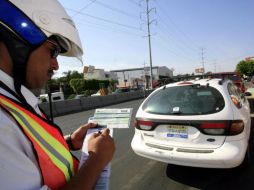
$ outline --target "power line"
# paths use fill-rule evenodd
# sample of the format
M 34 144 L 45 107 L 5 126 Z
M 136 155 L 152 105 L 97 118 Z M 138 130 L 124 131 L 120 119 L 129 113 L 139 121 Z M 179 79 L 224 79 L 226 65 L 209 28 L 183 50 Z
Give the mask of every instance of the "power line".
M 140 6 L 140 4 L 133 0 L 127 0 L 130 2 L 138 6 Z
M 198 50 L 200 46 L 197 44 L 189 37 L 188 36 L 186 33 L 179 29 L 179 28 L 175 23 L 169 16 L 166 12 L 167 11 L 163 11 L 166 9 L 162 8 L 155 0 L 155 2 L 157 5 L 167 17 L 167 21 L 168 20 L 175 26 L 175 30 L 180 33 L 182 33 L 183 37 L 184 35 L 186 39 L 189 39 L 190 43 L 194 46 L 196 50 Z
M 189 41 L 185 41 L 184 38 L 178 38 L 180 39 L 178 40 L 180 40 L 187 46 L 191 49 L 196 50 L 194 51 L 199 51 L 200 49 L 200 45 L 198 44 L 189 37 L 189 35 L 187 35 L 184 31 L 180 29 L 170 16 L 169 17 L 168 11 L 165 10 L 165 7 L 162 7 L 159 3 L 155 1 L 156 4 L 164 14 L 165 17 L 166 15 L 167 20 L 171 22 L 170 23 L 175 27 L 172 28 L 176 31 L 175 32 L 180 33 L 183 35 L 181 36 L 188 40 Z M 221 52 L 220 47 L 216 47 L 216 49 L 212 49 L 208 52 L 215 52 L 213 53 Z M 163 22 L 163 19 L 158 15 L 159 19 L 160 17 Z M 170 26 L 166 24 L 164 24 L 167 26 Z M 225 52 L 224 55 L 225 57 Z M 189 43 L 186 43 L 187 42 Z M 191 47 L 192 46 L 194 47 Z M 215 50 L 217 51 L 214 51 Z
M 187 45 L 188 50 L 192 50 L 196 52 L 197 52 L 198 49 L 192 47 L 187 44 L 186 41 L 185 41 L 180 38 L 177 39 L 183 43 L 181 44 L 185 44 L 186 45 L 182 47 L 186 48 Z M 168 24 L 158 15 L 158 16 L 164 25 L 166 30 L 167 30 L 167 32 L 171 34 L 171 31 Z
M 173 40 L 175 39 L 169 35 L 166 35 L 166 38 L 164 38 L 169 40 L 170 37 L 171 41 L 169 41 L 171 44 L 174 43 L 176 47 L 177 46 L 180 50 L 181 48 L 182 53 L 189 54 L 184 50 L 186 49 L 184 45 L 182 44 L 176 43 L 178 42 Z M 158 26 L 159 30 L 163 32 L 165 32 L 160 28 L 162 27 Z M 165 29 L 168 30 L 166 32 L 169 30 Z
M 159 43 L 160 45 L 164 43 L 165 45 L 164 47 L 167 49 L 168 49 L 169 53 L 171 53 L 171 54 L 176 56 L 177 57 L 183 58 L 188 61 L 192 61 L 196 62 L 197 61 L 187 56 L 182 52 L 180 52 L 178 53 L 167 47 L 169 46 L 166 46 L 165 37 L 164 39 L 159 33 L 158 37 L 160 38 L 161 43 Z
M 119 13 L 132 18 L 137 19 L 140 17 L 135 16 L 123 11 L 123 10 L 118 9 L 108 5 L 104 3 L 98 1 L 98 0 L 96 2 L 93 0 L 89 0 L 93 2 L 94 2 L 99 5 L 106 8 Z
M 78 21 L 76 22 L 82 25 L 85 25 L 90 27 L 95 28 L 95 27 L 103 30 L 106 30 L 120 33 L 124 33 L 132 36 L 141 37 L 142 35 L 143 34 L 139 34 L 125 31 L 115 28 L 111 27 L 112 26 L 107 26 L 98 24 L 83 20 L 84 19 L 79 19 L 82 21 Z M 84 21 L 87 23 L 82 22 Z
M 113 21 L 99 17 L 91 15 L 86 13 L 80 12 L 79 14 L 90 17 L 94 19 L 100 20 L 106 22 L 117 25 L 128 28 L 137 30 L 141 31 L 139 30 L 141 29 L 133 26 L 123 24 Z M 67 9 L 74 12 L 78 12 L 78 11 L 73 9 L 67 8 L 65 9 Z
M 73 18 L 79 14 L 85 9 L 87 8 L 95 2 L 97 0 L 91 0 L 91 2 L 83 7 L 77 12 L 73 15 L 72 14 L 72 18 Z

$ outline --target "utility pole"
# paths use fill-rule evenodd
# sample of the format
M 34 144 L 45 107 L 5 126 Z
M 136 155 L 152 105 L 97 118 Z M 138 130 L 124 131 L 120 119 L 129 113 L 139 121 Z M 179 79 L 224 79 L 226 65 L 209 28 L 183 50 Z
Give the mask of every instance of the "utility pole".
M 153 79 L 152 64 L 152 57 L 151 48 L 150 29 L 150 24 L 153 22 L 150 22 L 150 20 L 149 16 L 150 12 L 152 9 L 149 9 L 149 0 L 146 0 L 146 7 L 147 23 L 148 36 L 149 42 L 149 50 L 150 66 L 150 75 L 151 89 L 153 89 Z
M 144 74 L 143 85 L 144 99 L 146 96 L 146 70 L 145 69 L 146 69 L 145 65 L 146 65 L 145 61 L 143 65 L 144 65 L 144 70 L 143 69 Z
M 216 74 L 216 67 L 217 63 L 215 59 L 214 61 L 214 71 Z
M 126 87 L 126 83 L 125 72 L 123 70 L 123 74 L 124 84 L 125 86 L 123 87 Z
M 203 80 L 204 78 L 205 71 L 204 62 L 204 48 L 201 48 L 201 58 L 203 70 Z
M 144 77 L 143 81 L 144 91 L 146 88 L 146 66 L 145 68 L 146 63 L 144 61 L 143 66 L 144 64 L 143 69 L 144 74 L 143 77 Z

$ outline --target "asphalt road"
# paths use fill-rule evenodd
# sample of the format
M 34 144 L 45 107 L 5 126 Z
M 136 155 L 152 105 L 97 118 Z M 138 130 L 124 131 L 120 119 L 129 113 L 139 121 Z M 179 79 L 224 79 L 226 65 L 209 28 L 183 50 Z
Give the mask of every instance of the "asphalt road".
M 107 108 L 133 108 L 133 115 L 130 129 L 114 129 L 114 138 L 116 145 L 116 152 L 112 161 L 112 170 L 109 189 L 112 190 L 183 190 L 206 189 L 221 189 L 254 190 L 254 164 L 252 163 L 248 168 L 224 169 L 209 169 L 186 167 L 177 166 L 159 162 L 137 156 L 131 149 L 130 145 L 134 132 L 133 124 L 135 115 L 138 108 L 142 101 L 143 100 L 137 100 L 110 106 Z M 91 110 L 63 116 L 55 118 L 55 122 L 62 128 L 64 134 L 68 134 L 69 132 L 74 130 L 83 123 L 87 122 L 88 118 L 94 114 L 94 110 Z M 79 159 L 80 155 L 80 151 L 74 153 Z

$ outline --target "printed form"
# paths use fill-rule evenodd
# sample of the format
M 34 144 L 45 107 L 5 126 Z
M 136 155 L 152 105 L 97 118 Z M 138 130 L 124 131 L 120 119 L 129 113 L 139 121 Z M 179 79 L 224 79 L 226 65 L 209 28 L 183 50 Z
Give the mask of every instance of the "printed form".
M 110 136 L 113 137 L 113 128 L 129 128 L 132 112 L 132 108 L 123 108 L 121 109 L 96 109 L 93 117 L 90 117 L 88 122 L 93 122 L 98 123 L 99 128 L 92 128 L 87 131 L 87 134 L 85 139 L 84 139 L 79 167 L 87 160 L 88 156 L 88 141 L 90 137 L 93 133 L 97 133 L 104 128 L 109 128 L 110 130 Z M 109 181 L 110 177 L 111 167 L 110 162 L 104 169 L 101 174 L 100 177 L 97 182 L 95 188 L 95 190 L 108 190 L 109 186 Z

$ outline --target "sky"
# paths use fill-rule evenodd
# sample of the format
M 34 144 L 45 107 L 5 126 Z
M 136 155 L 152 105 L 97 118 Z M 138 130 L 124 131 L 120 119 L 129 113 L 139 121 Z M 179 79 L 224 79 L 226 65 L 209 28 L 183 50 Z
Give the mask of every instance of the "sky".
M 174 75 L 183 74 L 191 74 L 195 72 L 195 69 L 204 67 L 206 72 L 217 72 L 234 71 L 238 62 L 248 57 L 254 56 L 254 0 L 149 0 L 149 10 L 151 38 L 152 66 L 166 66 L 170 69 L 174 69 Z M 84 51 L 81 64 L 77 59 L 60 57 L 58 59 L 60 68 L 54 77 L 60 77 L 64 71 L 75 70 L 81 72 L 83 67 L 91 65 L 99 69 L 103 69 L 107 71 L 113 70 L 146 67 L 150 66 L 147 26 L 146 4 L 146 0 L 59 0 L 75 23 L 79 33 Z

